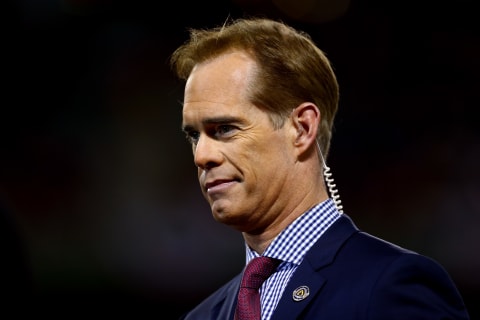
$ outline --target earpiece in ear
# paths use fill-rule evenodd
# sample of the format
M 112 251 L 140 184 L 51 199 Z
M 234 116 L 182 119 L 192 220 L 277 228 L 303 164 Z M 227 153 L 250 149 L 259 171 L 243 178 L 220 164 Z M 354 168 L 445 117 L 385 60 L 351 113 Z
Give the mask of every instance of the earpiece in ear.
M 296 131 L 296 137 L 295 142 L 297 143 L 300 139 L 303 133 L 304 133 L 304 129 L 300 122 L 296 119 L 297 118 L 293 119 L 293 124 Z
M 297 137 L 296 141 L 298 141 L 301 137 L 304 132 L 304 131 L 303 127 L 299 124 L 298 123 Z

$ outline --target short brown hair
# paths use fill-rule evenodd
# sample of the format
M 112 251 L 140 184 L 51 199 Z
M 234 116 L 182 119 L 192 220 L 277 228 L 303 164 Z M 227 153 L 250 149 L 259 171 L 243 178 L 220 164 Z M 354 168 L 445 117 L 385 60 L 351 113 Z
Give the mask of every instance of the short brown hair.
M 259 71 L 251 93 L 251 103 L 269 112 L 274 126 L 278 128 L 282 126 L 294 108 L 304 102 L 312 102 L 319 107 L 321 115 L 321 122 L 317 137 L 324 156 L 328 154 L 334 118 L 338 108 L 339 92 L 337 80 L 330 63 L 323 51 L 314 44 L 309 35 L 302 31 L 297 30 L 281 22 L 263 18 L 243 18 L 230 21 L 221 26 L 210 29 L 190 29 L 190 39 L 182 45 L 172 54 L 170 62 L 174 71 L 179 78 L 186 80 L 196 64 L 212 59 L 229 51 L 238 50 L 244 51 L 252 56 L 258 65 Z

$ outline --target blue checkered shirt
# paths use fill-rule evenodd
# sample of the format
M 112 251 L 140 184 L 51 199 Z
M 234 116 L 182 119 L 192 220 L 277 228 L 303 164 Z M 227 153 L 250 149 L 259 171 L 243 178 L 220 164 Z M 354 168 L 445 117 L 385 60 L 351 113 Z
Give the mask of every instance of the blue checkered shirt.
M 265 281 L 260 289 L 261 293 L 261 320 L 269 320 L 273 313 L 289 280 L 297 268 L 303 260 L 306 253 L 318 239 L 341 215 L 337 210 L 333 201 L 329 199 L 312 208 L 303 214 L 295 220 L 275 238 L 262 255 L 275 258 L 282 260 L 276 272 Z M 246 264 L 255 257 L 260 255 L 252 250 L 246 244 Z

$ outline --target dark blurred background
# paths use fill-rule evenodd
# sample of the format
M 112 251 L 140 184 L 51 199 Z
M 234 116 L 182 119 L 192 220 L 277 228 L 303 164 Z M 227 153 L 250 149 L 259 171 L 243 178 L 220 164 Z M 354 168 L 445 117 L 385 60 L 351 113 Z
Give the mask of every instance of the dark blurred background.
M 2 212 L 2 292 L 13 298 L 20 296 L 21 305 L 14 310 L 49 316 L 70 317 L 81 314 L 134 315 L 139 318 L 175 319 L 241 270 L 245 261 L 242 235 L 214 221 L 198 187 L 190 150 L 180 130 L 183 85 L 169 70 L 168 59 L 173 50 L 187 39 L 188 28 L 220 26 L 227 18 L 258 15 L 279 19 L 307 32 L 332 60 L 341 88 L 341 99 L 329 160 L 346 211 L 363 230 L 435 258 L 450 272 L 468 306 L 473 319 L 479 319 L 480 273 L 480 135 L 478 111 L 480 98 L 480 27 L 475 0 L 442 1 L 270 0 L 194 1 L 20 0 L 3 3 L 2 69 L 4 88 L 1 118 L 0 205 Z M 13 306 L 18 299 L 4 300 L 3 305 Z

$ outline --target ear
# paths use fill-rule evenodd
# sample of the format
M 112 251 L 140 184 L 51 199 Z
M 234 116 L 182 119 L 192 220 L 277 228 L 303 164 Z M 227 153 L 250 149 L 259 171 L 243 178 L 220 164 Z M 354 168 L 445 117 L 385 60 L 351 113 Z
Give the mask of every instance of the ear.
M 315 150 L 310 147 L 315 146 L 315 142 L 318 128 L 321 118 L 320 111 L 316 105 L 309 102 L 305 102 L 296 107 L 292 112 L 291 117 L 294 127 L 296 131 L 296 137 L 294 143 L 294 145 L 298 152 L 298 156 L 304 155 L 310 150 Z

